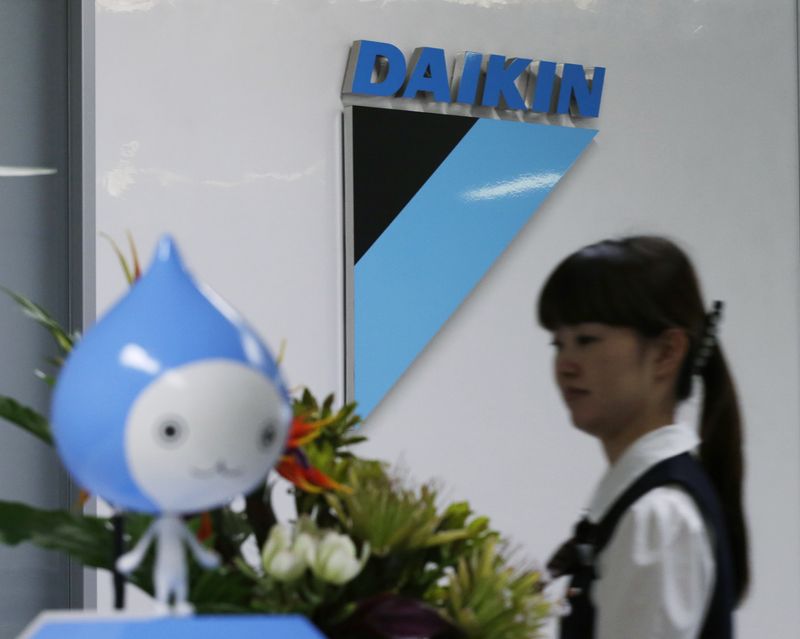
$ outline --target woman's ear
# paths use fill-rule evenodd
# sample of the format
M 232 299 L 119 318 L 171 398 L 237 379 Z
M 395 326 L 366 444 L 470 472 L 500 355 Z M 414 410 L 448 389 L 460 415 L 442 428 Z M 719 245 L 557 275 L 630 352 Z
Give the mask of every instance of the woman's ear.
M 657 375 L 663 377 L 670 377 L 679 375 L 688 352 L 689 348 L 689 339 L 685 331 L 680 328 L 669 328 L 662 332 L 656 341 L 657 354 L 655 363 Z

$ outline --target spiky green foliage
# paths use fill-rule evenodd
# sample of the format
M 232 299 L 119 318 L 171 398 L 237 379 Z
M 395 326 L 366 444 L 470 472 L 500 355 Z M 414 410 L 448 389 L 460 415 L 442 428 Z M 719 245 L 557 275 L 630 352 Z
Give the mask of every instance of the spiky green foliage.
M 138 254 L 134 241 L 130 233 L 128 231 L 127 236 L 129 247 L 131 254 L 131 261 L 129 264 L 128 259 L 114 239 L 105 233 L 100 233 L 100 236 L 104 238 L 110 245 L 117 258 L 126 280 L 129 285 L 133 285 L 139 275 L 140 270 Z
M 59 350 L 61 356 L 68 354 L 79 337 L 79 333 L 71 332 L 64 328 L 44 309 L 39 305 L 29 299 L 10 290 L 4 287 L 0 286 L 0 290 L 12 298 L 26 315 L 47 330 L 55 342 Z M 53 361 L 60 362 L 60 357 L 59 357 Z
M 539 636 L 544 622 L 551 613 L 551 604 L 542 594 L 542 575 L 539 571 L 519 569 L 512 566 L 497 552 L 497 536 L 491 535 L 482 545 L 460 557 L 454 570 L 449 571 L 445 585 L 433 593 L 432 598 L 466 635 L 470 639 L 500 638 L 507 639 L 530 639 Z
M 381 463 L 352 463 L 347 474 L 347 482 L 354 492 L 343 495 L 326 494 L 327 502 L 336 513 L 340 522 L 351 535 L 369 542 L 375 556 L 384 557 L 392 553 L 422 549 L 465 539 L 471 535 L 467 528 L 451 529 L 442 526 L 445 522 L 452 523 L 452 519 L 446 521 L 446 514 L 437 508 L 437 493 L 432 484 L 423 485 L 419 490 L 404 487 L 400 481 L 390 476 Z

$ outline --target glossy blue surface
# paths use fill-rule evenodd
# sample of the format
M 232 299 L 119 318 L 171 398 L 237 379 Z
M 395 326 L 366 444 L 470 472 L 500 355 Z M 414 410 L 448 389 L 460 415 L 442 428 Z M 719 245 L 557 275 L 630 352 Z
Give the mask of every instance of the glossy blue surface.
M 584 69 L 581 65 L 571 64 L 565 64 L 563 70 L 556 113 L 568 114 L 573 101 L 578 114 L 582 117 L 597 117 L 599 114 L 604 82 L 605 68 L 601 67 L 596 67 L 593 72 L 593 77 L 590 88 L 587 82 Z
M 525 103 L 516 86 L 515 82 L 533 60 L 522 58 L 508 60 L 502 55 L 489 55 L 484 91 L 481 104 L 485 106 L 496 107 L 501 104 L 501 98 L 507 108 L 522 110 L 526 108 Z
M 104 619 L 84 620 L 47 620 L 32 634 L 25 639 L 219 639 L 325 639 L 323 635 L 305 618 L 298 616 L 206 616 L 180 618 L 168 617 L 155 619 L 123 620 Z
M 555 62 L 547 61 L 539 61 L 536 75 L 534 97 L 531 107 L 532 112 L 546 113 L 551 110 L 553 88 L 555 81 L 557 66 Z
M 461 75 L 458 81 L 458 91 L 455 100 L 456 102 L 470 104 L 476 100 L 483 57 L 482 54 L 475 52 L 465 52 L 464 57 Z
M 230 360 L 242 363 L 260 372 L 273 381 L 287 403 L 288 395 L 273 358 L 261 340 L 238 313 L 207 288 L 197 283 L 185 269 L 171 237 L 162 237 L 150 268 L 122 299 L 81 339 L 65 363 L 55 388 L 52 410 L 53 433 L 60 456 L 80 486 L 121 508 L 155 513 L 157 508 L 135 483 L 128 468 L 123 444 L 124 424 L 133 401 L 152 382 L 167 370 L 191 362 L 212 359 Z
M 407 84 L 403 94 L 403 98 L 415 98 L 419 92 L 428 92 L 432 94 L 435 101 L 450 102 L 450 86 L 444 49 L 427 47 L 419 49 L 416 53 L 416 63 L 410 72 Z
M 358 46 L 358 55 L 351 87 L 345 87 L 345 91 L 351 91 L 357 94 L 384 96 L 394 95 L 402 86 L 405 79 L 406 69 L 405 58 L 401 50 L 389 43 L 362 40 L 356 42 L 354 46 Z M 389 67 L 385 78 L 378 82 L 372 82 L 372 76 L 376 61 L 380 57 L 385 58 Z
M 595 130 L 482 119 L 478 121 L 356 265 L 354 277 L 354 300 L 355 398 L 363 415 L 369 414 L 453 313 L 529 219 L 596 134 Z

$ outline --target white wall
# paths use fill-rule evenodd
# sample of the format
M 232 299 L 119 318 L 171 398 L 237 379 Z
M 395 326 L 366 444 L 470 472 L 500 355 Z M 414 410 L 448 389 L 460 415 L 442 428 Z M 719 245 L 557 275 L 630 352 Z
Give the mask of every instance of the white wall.
M 780 636 L 800 625 L 800 500 L 798 408 L 798 208 L 796 6 L 790 0 L 683 0 L 669 3 L 637 0 L 329 0 L 98 0 L 96 21 L 97 97 L 97 228 L 119 239 L 128 228 L 148 254 L 161 231 L 175 233 L 192 268 L 245 314 L 276 348 L 282 338 L 288 341 L 285 369 L 289 380 L 322 394 L 342 387 L 342 244 L 341 85 L 350 42 L 364 38 L 393 42 L 408 54 L 417 46 L 443 46 L 450 55 L 469 50 L 605 66 L 608 70 L 596 141 L 451 321 L 368 422 L 366 453 L 403 462 L 415 478 L 441 477 L 453 498 L 466 498 L 534 557 L 544 561 L 579 513 L 604 465 L 596 444 L 571 430 L 550 378 L 549 337 L 533 324 L 533 302 L 543 278 L 561 257 L 584 243 L 628 232 L 663 232 L 679 239 L 693 254 L 708 296 L 726 300 L 728 311 L 721 335 L 739 385 L 747 429 L 747 503 L 753 540 L 754 590 L 738 620 L 741 637 Z M 97 301 L 101 312 L 125 289 L 112 254 L 102 240 L 98 246 Z

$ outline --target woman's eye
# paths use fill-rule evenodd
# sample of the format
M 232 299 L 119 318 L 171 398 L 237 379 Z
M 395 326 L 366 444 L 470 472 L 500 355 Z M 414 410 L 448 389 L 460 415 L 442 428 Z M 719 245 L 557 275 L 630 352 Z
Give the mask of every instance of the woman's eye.
M 174 419 L 168 419 L 158 424 L 156 431 L 157 440 L 163 445 L 170 447 L 175 447 L 184 441 L 189 431 L 182 422 Z
M 552 339 L 550 343 L 557 351 L 561 349 L 562 345 L 561 341 L 560 341 L 556 339 Z
M 581 346 L 585 346 L 594 343 L 598 341 L 598 338 L 594 336 L 584 335 L 579 335 L 576 339 L 577 344 Z

